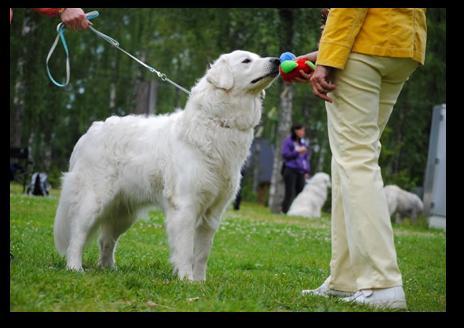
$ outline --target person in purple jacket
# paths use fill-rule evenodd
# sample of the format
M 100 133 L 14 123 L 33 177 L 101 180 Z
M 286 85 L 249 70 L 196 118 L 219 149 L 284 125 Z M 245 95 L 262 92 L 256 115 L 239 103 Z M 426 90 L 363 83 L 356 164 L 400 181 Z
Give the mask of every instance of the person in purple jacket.
M 310 169 L 309 160 L 310 153 L 309 144 L 303 138 L 305 135 L 305 127 L 301 124 L 294 124 L 291 129 L 291 134 L 282 142 L 281 152 L 283 159 L 283 165 L 282 172 L 285 185 L 285 194 L 282 206 L 282 212 L 287 213 L 291 204 L 296 196 L 304 189 L 305 181 L 309 176 Z

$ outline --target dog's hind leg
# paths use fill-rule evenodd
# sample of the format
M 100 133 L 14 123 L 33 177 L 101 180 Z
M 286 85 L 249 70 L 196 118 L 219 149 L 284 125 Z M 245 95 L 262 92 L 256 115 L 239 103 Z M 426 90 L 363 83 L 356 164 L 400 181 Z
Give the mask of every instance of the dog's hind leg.
M 411 222 L 414 224 L 418 223 L 417 222 L 418 211 L 416 209 L 412 209 L 411 214 Z
M 135 216 L 126 208 L 119 211 L 114 211 L 103 220 L 101 226 L 101 232 L 99 240 L 100 255 L 99 266 L 103 268 L 113 268 L 115 265 L 115 258 L 114 256 L 119 237 L 130 228 L 135 220 Z
M 394 218 L 395 216 L 395 223 L 397 224 L 401 224 L 403 220 L 402 219 L 402 215 L 398 212 L 396 212 Z
M 100 208 L 93 192 L 87 192 L 84 199 L 77 206 L 73 212 L 73 216 L 71 220 L 71 227 L 69 245 L 66 252 L 67 264 L 67 269 L 75 271 L 83 271 L 82 264 L 82 259 L 84 247 L 88 239 L 96 231 L 98 217 L 100 213 Z

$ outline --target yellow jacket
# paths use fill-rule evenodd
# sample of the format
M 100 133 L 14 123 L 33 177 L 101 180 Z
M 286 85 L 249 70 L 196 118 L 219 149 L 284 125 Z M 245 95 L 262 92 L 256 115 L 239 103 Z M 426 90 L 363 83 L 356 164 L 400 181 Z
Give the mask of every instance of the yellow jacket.
M 350 53 L 353 52 L 371 55 L 391 57 L 402 57 L 411 58 L 424 65 L 425 57 L 426 37 L 427 31 L 425 9 L 421 8 L 334 8 L 329 11 L 326 24 L 320 42 L 317 64 L 343 69 Z

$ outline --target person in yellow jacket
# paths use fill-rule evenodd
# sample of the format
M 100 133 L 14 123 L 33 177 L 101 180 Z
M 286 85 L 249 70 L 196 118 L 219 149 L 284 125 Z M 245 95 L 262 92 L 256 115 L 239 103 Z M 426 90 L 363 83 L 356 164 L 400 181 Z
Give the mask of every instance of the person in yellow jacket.
M 332 154 L 331 172 L 332 176 L 332 257 L 330 263 L 330 275 L 318 289 L 304 290 L 303 295 L 339 296 L 344 300 L 378 307 L 403 309 L 407 307 L 401 274 L 398 266 L 392 228 L 385 196 L 383 192 L 383 182 L 378 161 L 381 149 L 380 138 L 404 84 L 417 67 L 424 64 L 427 31 L 426 22 L 426 10 L 419 8 L 331 8 L 319 44 L 318 51 L 302 56 L 316 62 L 317 66 L 314 72 L 299 81 L 311 84 L 314 95 L 326 101 L 329 141 Z

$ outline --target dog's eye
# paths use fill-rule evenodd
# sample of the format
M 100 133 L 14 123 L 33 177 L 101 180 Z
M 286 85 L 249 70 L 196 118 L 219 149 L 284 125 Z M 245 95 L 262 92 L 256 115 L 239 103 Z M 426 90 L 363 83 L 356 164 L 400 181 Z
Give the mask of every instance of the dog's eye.
M 241 62 L 244 63 L 250 63 L 251 61 L 251 60 L 247 58 L 248 59 L 245 59 Z

